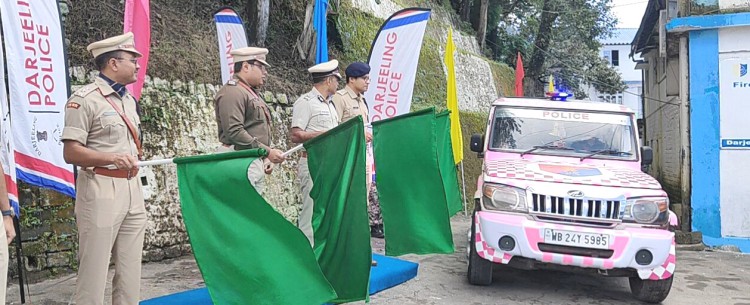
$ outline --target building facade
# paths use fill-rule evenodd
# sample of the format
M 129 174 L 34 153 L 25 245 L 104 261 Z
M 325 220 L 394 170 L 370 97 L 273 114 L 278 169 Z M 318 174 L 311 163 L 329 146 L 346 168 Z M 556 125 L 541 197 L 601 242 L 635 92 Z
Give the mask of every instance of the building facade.
M 750 58 L 750 2 L 734 0 L 699 1 L 695 0 L 672 3 L 658 0 L 651 0 L 632 47 L 633 52 L 642 56 L 645 61 L 640 65 L 644 74 L 644 115 L 656 119 L 646 119 L 646 142 L 662 141 L 655 146 L 655 154 L 668 158 L 669 153 L 677 156 L 672 161 L 672 171 L 661 179 L 679 177 L 681 207 L 691 230 L 703 232 L 703 242 L 709 246 L 734 245 L 744 252 L 750 252 L 750 188 L 744 184 L 750 179 L 750 121 L 744 115 L 750 108 L 750 77 L 747 70 Z M 661 168 L 669 168 L 667 160 L 661 160 Z
M 600 54 L 613 68 L 619 72 L 623 80 L 627 86 L 625 90 L 616 94 L 609 94 L 598 92 L 593 86 L 589 86 L 587 93 L 590 100 L 624 105 L 635 111 L 638 119 L 642 119 L 642 104 L 641 100 L 642 90 L 642 77 L 640 72 L 635 69 L 636 62 L 629 57 L 630 49 L 630 45 L 638 29 L 630 28 L 617 28 L 611 37 L 601 41 L 602 46 L 600 50 Z

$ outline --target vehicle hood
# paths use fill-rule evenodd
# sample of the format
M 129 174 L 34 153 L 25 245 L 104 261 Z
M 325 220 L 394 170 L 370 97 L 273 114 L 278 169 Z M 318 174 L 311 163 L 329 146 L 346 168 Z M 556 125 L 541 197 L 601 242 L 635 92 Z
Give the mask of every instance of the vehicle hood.
M 488 176 L 501 179 L 514 179 L 547 182 L 599 186 L 651 189 L 662 190 L 661 185 L 656 179 L 643 172 L 620 167 L 595 166 L 580 164 L 532 160 L 503 160 L 486 160 L 483 171 Z

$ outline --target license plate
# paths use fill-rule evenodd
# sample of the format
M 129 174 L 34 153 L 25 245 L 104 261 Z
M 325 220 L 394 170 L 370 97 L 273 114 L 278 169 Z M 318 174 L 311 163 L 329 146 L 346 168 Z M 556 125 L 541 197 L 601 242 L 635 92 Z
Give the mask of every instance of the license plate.
M 544 240 L 545 243 L 560 245 L 601 249 L 609 249 L 610 243 L 610 236 L 606 234 L 588 233 L 575 232 L 569 231 L 550 229 L 545 229 Z

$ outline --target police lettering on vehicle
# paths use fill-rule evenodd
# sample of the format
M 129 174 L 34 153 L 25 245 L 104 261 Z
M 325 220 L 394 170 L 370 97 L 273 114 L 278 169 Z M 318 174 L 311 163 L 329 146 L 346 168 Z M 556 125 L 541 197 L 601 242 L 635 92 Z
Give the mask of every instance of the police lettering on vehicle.
M 543 117 L 547 118 L 560 119 L 564 119 L 585 120 L 589 120 L 589 113 L 573 112 L 550 111 L 544 111 L 543 113 Z

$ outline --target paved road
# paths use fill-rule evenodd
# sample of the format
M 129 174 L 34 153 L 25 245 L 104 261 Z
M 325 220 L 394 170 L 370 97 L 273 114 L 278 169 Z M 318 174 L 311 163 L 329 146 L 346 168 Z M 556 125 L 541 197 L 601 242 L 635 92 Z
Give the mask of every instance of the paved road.
M 405 284 L 383 292 L 372 297 L 372 304 L 418 304 L 422 305 L 435 304 L 629 304 L 639 303 L 631 297 L 627 278 L 611 278 L 546 271 L 524 271 L 497 267 L 493 275 L 494 280 L 491 286 L 471 286 L 466 279 L 467 266 L 465 257 L 466 231 L 469 227 L 469 218 L 458 216 L 452 220 L 454 239 L 458 251 L 452 255 L 404 256 L 403 258 L 420 263 L 418 277 Z M 722 252 L 702 252 L 678 251 L 678 265 L 672 291 L 669 296 L 663 303 L 668 305 L 695 304 L 708 305 L 719 304 L 750 305 L 750 255 Z
M 371 297 L 371 304 L 416 305 L 464 304 L 468 305 L 493 304 L 638 304 L 631 298 L 627 278 L 609 278 L 544 271 L 523 271 L 499 268 L 495 271 L 493 285 L 488 287 L 470 286 L 466 279 L 466 264 L 464 248 L 467 242 L 465 236 L 470 220 L 466 217 L 458 216 L 451 220 L 457 252 L 451 255 L 408 255 L 401 258 L 420 263 L 418 277 L 404 284 Z M 678 264 L 675 281 L 670 295 L 663 304 L 672 305 L 694 304 L 707 305 L 750 305 L 750 255 L 706 251 L 700 252 L 678 251 Z M 199 272 L 192 257 L 185 257 L 180 259 L 143 265 L 142 297 L 146 299 L 199 287 L 203 285 Z M 74 291 L 75 277 L 70 275 L 30 285 L 32 305 L 67 305 Z M 9 304 L 19 304 L 18 287 L 14 284 L 8 288 Z M 383 245 L 382 240 L 374 240 L 373 250 L 382 253 Z

